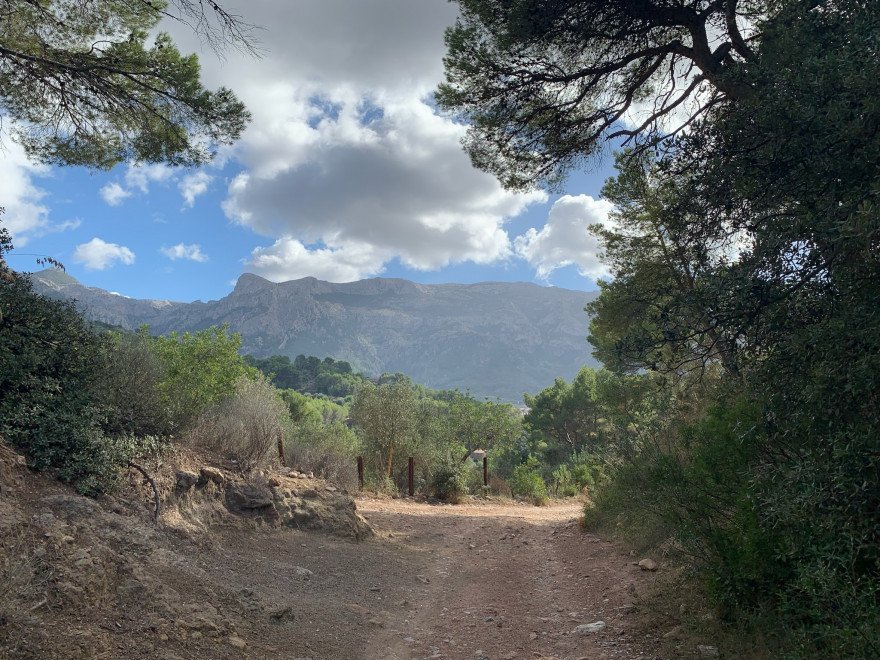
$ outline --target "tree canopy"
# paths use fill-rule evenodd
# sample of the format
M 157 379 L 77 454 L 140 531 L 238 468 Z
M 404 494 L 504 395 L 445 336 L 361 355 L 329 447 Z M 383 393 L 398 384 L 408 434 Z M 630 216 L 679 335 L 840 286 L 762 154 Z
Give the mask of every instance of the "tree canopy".
M 447 82 L 438 93 L 439 104 L 470 122 L 465 145 L 475 163 L 514 189 L 554 183 L 597 151 L 605 138 L 634 138 L 618 162 L 620 174 L 602 191 L 616 206 L 611 227 L 595 228 L 612 276 L 592 306 L 591 339 L 605 365 L 620 373 L 648 372 L 676 398 L 675 419 L 635 446 L 631 461 L 619 471 L 618 501 L 659 508 L 711 584 L 713 596 L 731 612 L 755 615 L 775 630 L 787 629 L 782 657 L 874 657 L 880 644 L 876 626 L 880 537 L 880 480 L 877 437 L 880 358 L 880 218 L 877 201 L 880 190 L 880 3 L 861 0 L 461 0 L 462 17 L 448 33 Z M 561 397 L 549 391 L 544 413 Z M 636 107 L 647 108 L 644 120 L 636 118 Z
M 447 30 L 446 82 L 440 86 L 436 97 L 442 108 L 459 115 L 470 124 L 464 145 L 475 166 L 496 175 L 505 186 L 518 190 L 540 183 L 558 184 L 568 171 L 599 150 L 603 139 L 624 138 L 645 144 L 662 135 L 674 134 L 713 107 L 754 94 L 747 72 L 760 55 L 756 47 L 762 22 L 780 3 L 767 0 L 458 0 L 461 13 L 455 25 Z
M 237 140 L 251 115 L 229 89 L 206 90 L 199 80 L 199 64 L 195 55 L 181 55 L 167 34 L 160 32 L 151 37 L 163 16 L 185 22 L 210 43 L 219 47 L 225 43 L 251 49 L 247 25 L 212 1 L 208 13 L 201 1 L 177 0 L 171 13 L 165 0 L 1 0 L 0 5 L 0 103 L 9 136 L 21 143 L 32 158 L 47 163 L 108 169 L 123 161 L 195 166 L 212 159 L 217 147 Z

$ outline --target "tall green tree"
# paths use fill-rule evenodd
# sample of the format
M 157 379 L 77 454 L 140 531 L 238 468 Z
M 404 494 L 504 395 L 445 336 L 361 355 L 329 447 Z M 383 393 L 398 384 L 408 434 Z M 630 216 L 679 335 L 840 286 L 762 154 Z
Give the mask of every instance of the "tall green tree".
M 199 331 L 181 333 L 174 332 L 154 338 L 156 350 L 164 365 L 165 373 L 159 385 L 164 404 L 171 412 L 172 419 L 178 427 L 185 426 L 210 405 L 233 393 L 239 376 L 248 376 L 255 380 L 258 372 L 254 367 L 248 367 L 238 352 L 241 345 L 241 336 L 236 333 L 229 333 L 228 324 Z M 148 329 L 144 326 L 140 331 L 141 335 L 146 335 Z
M 377 385 L 367 382 L 358 389 L 350 412 L 351 419 L 362 432 L 364 450 L 376 463 L 376 472 L 384 477 L 389 477 L 397 459 L 397 464 L 402 464 L 406 457 L 415 454 L 412 450 L 420 441 L 418 434 L 417 402 L 411 387 L 405 381 L 399 380 L 395 382 Z
M 476 400 L 468 393 L 457 392 L 449 403 L 443 426 L 443 442 L 450 449 L 454 446 L 460 454 L 459 459 L 462 464 L 468 459 L 473 451 L 480 449 L 489 451 L 495 449 L 502 450 L 513 445 L 522 433 L 521 415 L 512 405 L 498 402 Z
M 880 4 L 863 0 L 617 1 L 603 2 L 462 0 L 462 20 L 448 33 L 447 85 L 438 92 L 441 105 L 473 121 L 466 143 L 474 162 L 514 188 L 556 181 L 613 134 L 635 136 L 635 147 L 606 191 L 618 206 L 618 227 L 600 232 L 614 279 L 604 283 L 590 333 L 607 365 L 622 372 L 644 369 L 675 377 L 670 385 L 715 383 L 699 414 L 682 414 L 656 449 L 633 458 L 644 480 L 627 480 L 657 488 L 650 501 L 670 503 L 664 511 L 730 612 L 756 614 L 774 630 L 790 629 L 780 653 L 792 657 L 872 657 L 878 654 L 880 487 L 876 372 L 880 371 L 880 211 L 880 103 Z M 639 102 L 649 104 L 648 122 L 620 127 L 625 113 Z M 673 109 L 688 110 L 667 130 L 655 122 Z
M 534 396 L 525 395 L 525 403 L 530 409 L 522 421 L 530 436 L 532 448 L 540 450 L 547 462 L 554 466 L 582 453 L 631 456 L 636 444 L 635 439 L 639 426 L 649 421 L 656 412 L 652 398 L 656 389 L 649 375 L 618 375 L 604 369 L 597 370 L 584 366 L 570 384 L 561 378 Z
M 158 162 L 194 167 L 211 159 L 218 146 L 236 141 L 250 117 L 243 105 L 229 89 L 207 90 L 199 80 L 199 65 L 195 55 L 182 56 L 166 33 L 154 31 L 162 18 L 168 16 L 190 23 L 202 36 L 219 46 L 224 42 L 249 48 L 247 26 L 212 1 L 212 16 L 204 13 L 204 3 L 179 0 L 170 14 L 166 0 L 143 1 L 139 0 L 3 0 L 0 4 L 0 105 L 11 137 L 22 144 L 30 156 L 42 162 L 108 169 L 121 161 Z
M 596 226 L 589 228 L 602 243 L 604 259 L 613 277 L 600 283 L 603 294 L 586 308 L 592 317 L 589 340 L 595 348 L 595 356 L 609 368 L 622 373 L 632 373 L 645 368 L 670 376 L 675 382 L 695 372 L 711 371 L 721 364 L 732 377 L 737 371 L 737 334 L 720 320 L 719 292 L 729 265 L 737 256 L 736 234 L 695 230 L 705 225 L 706 204 L 690 195 L 690 182 L 662 172 L 650 155 L 621 154 L 617 160 L 618 176 L 608 181 L 602 191 L 603 196 L 615 205 L 609 226 Z
M 659 135 L 673 133 L 714 107 L 749 96 L 754 92 L 746 74 L 761 54 L 755 47 L 762 18 L 777 11 L 780 3 L 770 0 L 532 0 L 459 0 L 460 18 L 446 33 L 447 55 L 444 60 L 447 82 L 440 86 L 437 97 L 440 106 L 467 119 L 469 126 L 464 145 L 475 166 L 496 175 L 505 186 L 517 189 L 530 188 L 540 182 L 555 184 L 601 149 L 603 139 L 627 138 L 648 145 Z M 629 113 L 638 116 L 635 126 L 623 124 Z
M 38 469 L 59 468 L 63 479 L 75 482 L 89 475 L 90 451 L 100 437 L 101 406 L 97 378 L 101 372 L 102 343 L 71 304 L 55 301 L 33 292 L 28 278 L 15 274 L 12 282 L 0 282 L 0 309 L 3 313 L 0 333 L 0 436 L 27 452 L 31 465 Z

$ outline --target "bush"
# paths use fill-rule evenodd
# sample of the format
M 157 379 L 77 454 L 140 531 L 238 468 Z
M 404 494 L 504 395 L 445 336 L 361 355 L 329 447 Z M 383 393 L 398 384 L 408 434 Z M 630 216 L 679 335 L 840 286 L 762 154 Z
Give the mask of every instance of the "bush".
M 345 425 L 340 423 L 323 424 L 317 420 L 290 425 L 285 436 L 285 454 L 289 465 L 297 467 L 301 470 L 309 471 L 348 490 L 356 490 L 358 486 L 356 458 L 359 450 L 359 442 L 354 432 Z
M 517 466 L 514 470 L 513 476 L 510 482 L 511 489 L 514 494 L 530 500 L 537 505 L 542 505 L 546 503 L 548 499 L 548 494 L 546 485 L 540 473 L 540 463 L 537 458 L 532 456 L 525 462 Z
M 276 390 L 262 374 L 255 380 L 244 374 L 235 382 L 234 393 L 217 404 L 202 415 L 191 432 L 191 438 L 197 443 L 217 451 L 236 463 L 244 473 L 266 465 L 278 459 L 277 444 L 288 415 L 287 407 L 280 398 Z
M 248 367 L 238 352 L 241 345 L 241 335 L 229 332 L 227 324 L 195 332 L 179 334 L 175 332 L 154 338 L 154 347 L 164 366 L 164 374 L 159 386 L 164 407 L 168 409 L 176 429 L 185 429 L 210 407 L 233 395 L 243 375 L 255 380 L 259 373 L 254 367 Z M 146 336 L 147 327 L 140 330 L 142 336 Z
M 96 381 L 101 369 L 100 355 L 102 343 L 71 304 L 59 302 L 34 293 L 27 277 L 13 274 L 11 282 L 0 282 L 0 435 L 27 455 L 29 466 L 39 470 L 53 469 L 60 478 L 77 486 L 82 492 L 95 493 L 102 492 L 111 486 L 117 475 L 119 462 L 108 454 L 108 444 L 101 427 L 102 418 Z
M 105 433 L 112 435 L 126 435 L 147 436 L 168 434 L 172 429 L 172 421 L 169 408 L 163 400 L 160 388 L 166 370 L 152 339 L 143 332 L 133 336 L 112 332 L 107 335 L 104 343 L 103 362 L 98 384 L 104 413 L 103 426 Z
M 434 470 L 431 480 L 431 492 L 436 498 L 452 503 L 458 503 L 464 495 L 469 493 L 466 466 L 457 461 L 451 459 L 444 462 Z

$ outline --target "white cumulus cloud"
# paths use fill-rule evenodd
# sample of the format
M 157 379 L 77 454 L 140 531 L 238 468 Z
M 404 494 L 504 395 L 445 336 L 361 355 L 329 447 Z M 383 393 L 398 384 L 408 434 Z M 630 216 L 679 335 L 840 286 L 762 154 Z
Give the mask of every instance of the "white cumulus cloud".
M 163 164 L 151 164 L 143 165 L 135 164 L 127 166 L 125 177 L 126 185 L 130 188 L 137 188 L 141 193 L 146 194 L 149 192 L 149 187 L 150 183 L 155 182 L 161 183 L 167 181 L 173 177 L 175 172 L 171 167 Z
M 136 191 L 148 195 L 151 183 L 164 183 L 176 177 L 175 169 L 163 164 L 129 164 L 123 177 L 125 186 L 116 181 L 108 183 L 99 190 L 99 194 L 106 203 L 111 206 L 118 206 Z
M 104 270 L 117 262 L 127 265 L 134 263 L 135 255 L 129 248 L 112 243 L 108 243 L 99 238 L 95 237 L 91 241 L 77 246 L 74 251 L 73 256 L 74 263 L 82 263 L 89 270 Z
M 133 193 L 123 188 L 118 182 L 111 182 L 103 186 L 99 191 L 99 193 L 106 203 L 111 206 L 117 206 L 121 204 L 125 198 L 129 197 Z
M 287 281 L 311 276 L 323 280 L 335 282 L 349 282 L 380 274 L 383 270 L 382 263 L 389 257 L 389 253 L 377 254 L 374 248 L 360 244 L 344 246 L 316 248 L 310 249 L 294 238 L 286 236 L 276 241 L 272 246 L 254 249 L 246 265 L 247 270 L 272 281 Z
M 503 190 L 494 178 L 473 168 L 460 144 L 465 128 L 437 112 L 431 95 L 443 76 L 444 28 L 454 22 L 458 8 L 444 0 L 376 0 L 366 3 L 349 0 L 300 3 L 294 15 L 284 3 L 255 2 L 248 5 L 248 21 L 268 27 L 258 35 L 266 52 L 258 67 L 250 60 L 231 57 L 220 67 L 212 56 L 201 58 L 206 83 L 233 87 L 254 116 L 237 147 L 234 156 L 244 169 L 232 178 L 223 207 L 228 218 L 272 240 L 251 255 L 248 267 L 271 279 L 285 278 L 309 265 L 339 281 L 381 272 L 392 259 L 414 269 L 433 270 L 461 262 L 502 263 L 515 255 L 505 224 L 533 203 L 547 199 L 543 193 L 516 194 Z M 193 37 L 170 26 L 184 47 L 199 48 Z
M 202 170 L 191 174 L 187 175 L 178 183 L 178 188 L 185 201 L 186 207 L 192 208 L 197 197 L 207 192 L 209 185 L 214 178 Z
M 526 260 L 535 270 L 538 278 L 546 280 L 555 269 L 575 264 L 580 275 L 594 279 L 607 275 L 607 268 L 599 261 L 600 246 L 596 237 L 589 233 L 588 226 L 595 224 L 610 225 L 609 215 L 614 205 L 606 200 L 596 200 L 587 195 L 570 196 L 566 194 L 554 203 L 548 215 L 548 221 L 540 231 L 532 228 L 514 240 L 516 254 Z
M 208 261 L 208 256 L 204 254 L 198 244 L 194 244 L 186 245 L 181 243 L 174 246 L 161 248 L 160 252 L 172 260 L 185 259 L 200 262 L 204 262 Z
M 21 248 L 33 237 L 42 235 L 51 230 L 49 218 L 49 208 L 41 202 L 47 193 L 34 184 L 33 177 L 46 175 L 49 171 L 47 167 L 32 163 L 18 144 L 9 142 L 0 156 L 0 206 L 5 207 L 5 213 L 0 216 L 0 221 L 9 231 L 16 247 Z
M 290 131 L 256 136 L 242 148 L 241 158 L 252 167 L 231 182 L 223 208 L 230 219 L 269 237 L 297 241 L 300 246 L 318 243 L 356 249 L 360 259 L 370 255 L 373 260 L 362 264 L 362 272 L 379 273 L 387 261 L 395 257 L 410 268 L 430 270 L 465 261 L 486 264 L 501 262 L 514 254 L 504 223 L 524 211 L 529 204 L 547 199 L 544 193 L 515 194 L 503 190 L 494 178 L 473 168 L 458 144 L 464 128 L 436 114 L 422 98 L 383 99 L 381 107 L 364 98 L 342 94 L 333 100 L 333 113 L 311 126 L 306 119 L 290 123 Z

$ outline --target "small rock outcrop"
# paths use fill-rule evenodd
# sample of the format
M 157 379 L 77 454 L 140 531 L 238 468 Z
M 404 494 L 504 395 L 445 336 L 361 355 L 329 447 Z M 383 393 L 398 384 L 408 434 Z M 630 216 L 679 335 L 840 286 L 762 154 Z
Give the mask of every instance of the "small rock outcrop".
M 179 500 L 182 507 L 190 506 L 193 497 L 203 496 L 220 502 L 225 511 L 238 518 L 275 527 L 285 527 L 329 534 L 359 541 L 374 535 L 368 524 L 357 512 L 355 503 L 348 493 L 324 482 L 299 473 L 295 476 L 279 475 L 259 475 L 248 481 L 233 477 L 216 468 L 206 466 L 199 469 L 198 473 L 181 470 L 175 473 L 176 493 L 180 496 L 188 492 L 187 498 Z
M 176 482 L 176 486 L 179 490 L 184 491 L 188 490 L 197 484 L 199 480 L 199 475 L 188 471 L 180 470 L 175 474 Z
M 199 478 L 197 484 L 197 485 L 202 486 L 208 483 L 212 482 L 218 485 L 222 485 L 227 481 L 221 470 L 211 467 L 205 466 L 200 468 Z
M 272 491 L 269 487 L 259 484 L 232 484 L 226 490 L 226 497 L 227 507 L 234 512 L 239 512 L 243 510 L 250 511 L 265 509 L 273 506 L 274 500 Z

